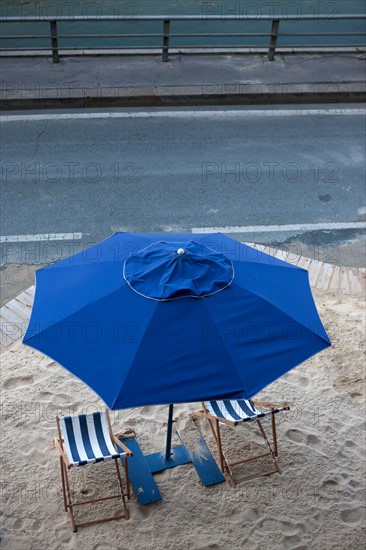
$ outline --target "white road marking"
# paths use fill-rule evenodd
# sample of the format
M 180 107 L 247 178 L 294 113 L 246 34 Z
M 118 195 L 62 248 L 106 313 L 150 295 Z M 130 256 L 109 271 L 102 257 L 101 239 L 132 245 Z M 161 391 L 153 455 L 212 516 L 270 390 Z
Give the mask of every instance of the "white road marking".
M 348 229 L 366 229 L 366 222 L 345 222 L 305 224 L 269 225 L 245 226 L 204 227 L 195 227 L 191 228 L 191 233 L 215 233 L 217 232 L 229 234 L 238 233 L 254 233 L 277 232 L 285 232 L 296 231 L 301 232 L 322 230 L 326 231 Z M 82 240 L 83 233 L 49 233 L 47 234 L 37 234 L 0 236 L 0 243 L 38 242 L 43 241 L 59 241 Z
M 169 111 L 107 112 L 58 113 L 29 114 L 13 115 L 4 115 L 0 116 L 0 122 L 32 121 L 61 120 L 66 120 L 68 121 L 86 119 L 106 119 L 135 118 L 205 118 L 209 117 L 218 118 L 273 117 L 296 116 L 304 116 L 325 115 L 329 116 L 338 115 L 366 115 L 366 108 L 310 109 L 298 109 L 242 110 L 203 110 Z
M 236 233 L 255 233 L 280 232 L 299 231 L 299 232 L 323 230 L 328 231 L 346 229 L 366 229 L 366 222 L 338 222 L 332 223 L 299 224 L 275 225 L 240 226 L 212 227 L 196 227 L 191 229 L 192 233 L 212 233 L 217 232 L 229 234 Z
M 74 240 L 78 240 L 82 239 L 82 233 L 50 233 L 46 234 L 38 234 L 18 235 L 0 236 L 0 243 L 10 243 L 27 242 L 50 241 Z

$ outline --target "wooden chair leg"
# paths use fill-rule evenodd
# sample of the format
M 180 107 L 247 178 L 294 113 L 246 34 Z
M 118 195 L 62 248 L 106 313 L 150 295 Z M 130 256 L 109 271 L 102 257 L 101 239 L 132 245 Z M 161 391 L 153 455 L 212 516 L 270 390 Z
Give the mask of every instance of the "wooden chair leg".
M 257 422 L 259 426 L 261 433 L 262 436 L 266 442 L 272 457 L 272 460 L 278 472 L 278 473 L 282 474 L 281 468 L 280 467 L 276 459 L 276 456 L 272 448 L 264 429 L 260 420 L 258 419 L 257 418 Z
M 277 440 L 276 427 L 275 414 L 272 414 L 271 425 L 272 423 L 272 435 L 273 439 L 274 453 L 276 457 L 279 457 Z
M 60 465 L 62 484 L 63 497 L 64 505 L 64 509 L 66 513 L 68 511 L 67 504 L 66 493 L 65 478 L 64 465 L 62 457 L 60 455 Z
M 216 441 L 218 449 L 219 454 L 220 466 L 222 472 L 224 473 L 225 471 L 224 456 L 223 458 L 222 446 L 220 428 L 219 423 L 220 422 L 216 421 Z
M 127 507 L 126 504 L 125 496 L 123 486 L 122 480 L 118 463 L 117 461 L 120 459 L 114 459 L 116 470 L 117 475 L 119 483 L 121 495 L 121 500 L 122 498 L 123 505 L 125 512 L 125 518 L 128 519 L 129 519 L 129 512 Z
M 70 488 L 69 484 L 68 475 L 67 469 L 64 463 L 62 461 L 62 464 L 64 472 L 64 477 L 66 490 L 67 500 L 67 507 L 70 517 L 71 524 L 73 532 L 77 532 L 77 525 L 75 521 L 73 509 L 73 505 L 72 501 Z
M 131 497 L 131 487 L 129 478 L 128 463 L 128 456 L 126 456 L 124 461 L 125 475 L 126 479 L 127 497 L 128 501 Z
M 115 467 L 120 489 L 121 497 L 122 500 L 124 505 L 125 505 L 125 497 L 124 493 L 122 480 L 119 468 L 117 461 L 119 459 L 114 459 Z
M 234 478 L 230 467 L 228 462 L 225 457 L 222 447 L 221 435 L 220 428 L 220 424 L 219 420 L 215 420 L 216 430 L 215 429 L 213 423 L 211 419 L 207 418 L 207 420 L 214 438 L 219 454 L 220 468 L 223 474 L 228 474 L 229 482 L 232 487 L 236 487 L 236 483 Z

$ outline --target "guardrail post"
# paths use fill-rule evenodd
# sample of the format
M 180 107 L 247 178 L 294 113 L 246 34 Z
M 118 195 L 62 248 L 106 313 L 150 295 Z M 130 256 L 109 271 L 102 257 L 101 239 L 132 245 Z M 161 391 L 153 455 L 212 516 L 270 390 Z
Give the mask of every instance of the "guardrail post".
M 275 18 L 272 22 L 271 35 L 270 40 L 270 44 L 268 54 L 268 59 L 273 62 L 275 55 L 275 53 L 277 42 L 279 27 L 280 20 Z
M 169 56 L 168 58 L 169 50 L 170 29 L 170 20 L 164 20 L 163 23 L 163 42 L 162 57 L 162 61 L 165 62 L 169 61 Z
M 60 59 L 59 60 L 58 42 L 57 27 L 57 23 L 54 19 L 54 21 L 50 21 L 51 38 L 52 52 L 53 63 L 59 63 Z

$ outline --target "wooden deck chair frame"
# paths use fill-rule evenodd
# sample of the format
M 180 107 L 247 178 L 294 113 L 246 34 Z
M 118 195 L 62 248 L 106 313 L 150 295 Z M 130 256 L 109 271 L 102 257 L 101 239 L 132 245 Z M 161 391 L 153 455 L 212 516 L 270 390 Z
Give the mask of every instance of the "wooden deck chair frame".
M 233 421 L 223 418 L 211 415 L 207 410 L 204 402 L 202 402 L 202 410 L 193 412 L 194 416 L 204 417 L 207 420 L 218 450 L 220 466 L 222 473 L 227 475 L 229 483 L 233 487 L 240 483 L 257 478 L 271 475 L 275 473 L 283 474 L 277 459 L 279 455 L 277 438 L 275 413 L 271 413 L 271 421 L 273 448 L 267 436 L 260 419 L 258 418 L 244 422 L 240 421 Z M 222 448 L 222 444 L 220 428 L 221 423 L 236 427 L 241 424 L 248 424 L 254 421 L 257 423 L 260 432 L 268 448 L 267 452 L 259 454 L 233 462 L 229 462 L 224 453 Z M 255 474 L 249 475 L 236 482 L 231 467 L 256 460 L 266 456 L 270 456 L 274 465 L 271 469 Z M 256 406 L 261 406 L 273 410 L 280 408 L 283 410 L 290 410 L 289 405 L 278 405 L 273 403 L 256 401 L 251 402 Z
M 126 503 L 126 498 L 130 500 L 130 484 L 128 476 L 128 457 L 132 456 L 132 452 L 112 433 L 111 425 L 108 410 L 105 410 L 108 424 L 110 437 L 115 448 L 117 444 L 126 454 L 124 457 L 124 464 L 126 483 L 126 492 L 124 492 L 121 474 L 118 462 L 121 458 L 112 458 L 115 464 L 116 471 L 119 487 L 119 494 L 110 496 L 101 497 L 93 499 L 78 501 L 73 501 L 71 493 L 68 472 L 74 465 L 70 463 L 67 456 L 61 431 L 60 418 L 56 416 L 57 429 L 58 433 L 58 439 L 54 439 L 53 443 L 60 455 L 60 462 L 61 476 L 63 496 L 64 510 L 69 513 L 71 525 L 73 532 L 77 532 L 78 527 L 97 523 L 101 523 L 124 518 L 129 520 L 129 512 Z M 80 522 L 76 522 L 74 514 L 74 507 L 116 498 L 121 499 L 123 506 L 123 513 L 119 515 L 106 517 Z

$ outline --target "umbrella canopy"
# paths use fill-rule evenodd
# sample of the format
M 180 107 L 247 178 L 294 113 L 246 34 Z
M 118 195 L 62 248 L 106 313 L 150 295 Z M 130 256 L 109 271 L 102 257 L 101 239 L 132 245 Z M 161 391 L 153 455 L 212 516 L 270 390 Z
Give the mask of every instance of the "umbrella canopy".
M 37 271 L 35 300 L 29 325 L 23 342 L 51 357 L 90 386 L 111 409 L 206 400 L 248 398 L 294 367 L 331 344 L 319 318 L 310 289 L 307 271 L 274 258 L 220 234 L 144 234 L 116 233 L 104 241 L 75 255 Z

